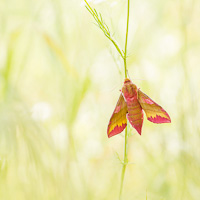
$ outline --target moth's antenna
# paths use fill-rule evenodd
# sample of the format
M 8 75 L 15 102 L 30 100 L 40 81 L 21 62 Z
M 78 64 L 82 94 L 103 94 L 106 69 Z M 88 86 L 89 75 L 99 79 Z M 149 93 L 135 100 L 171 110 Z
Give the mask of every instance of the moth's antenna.
M 115 91 L 118 90 L 119 87 L 121 87 L 119 83 L 115 84 L 112 88 L 108 88 L 108 89 L 104 91 L 108 92 L 106 91 L 113 92 Z
M 137 80 L 142 81 L 148 81 L 145 79 L 135 79 L 134 77 L 134 81 L 136 80 L 139 81 Z M 128 78 L 132 81 L 129 73 L 127 69 L 127 74 Z
M 127 69 L 127 75 L 131 81 L 132 81 L 132 80 L 128 71 Z
M 129 73 L 127 69 L 127 74 L 129 78 L 130 79 L 131 79 Z

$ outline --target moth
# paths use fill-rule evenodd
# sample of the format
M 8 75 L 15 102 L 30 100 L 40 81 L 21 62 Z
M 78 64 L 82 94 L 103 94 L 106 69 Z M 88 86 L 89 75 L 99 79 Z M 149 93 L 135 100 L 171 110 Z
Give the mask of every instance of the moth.
M 144 93 L 134 84 L 127 78 L 126 78 L 123 85 L 119 99 L 112 115 L 109 122 L 107 130 L 107 134 L 109 138 L 120 133 L 126 128 L 127 124 L 127 118 L 132 127 L 141 135 L 142 128 L 144 116 L 143 115 L 143 111 L 144 111 L 146 115 L 148 120 L 151 122 L 159 124 L 162 123 L 171 123 L 171 121 L 170 117 L 166 111 L 149 97 Z

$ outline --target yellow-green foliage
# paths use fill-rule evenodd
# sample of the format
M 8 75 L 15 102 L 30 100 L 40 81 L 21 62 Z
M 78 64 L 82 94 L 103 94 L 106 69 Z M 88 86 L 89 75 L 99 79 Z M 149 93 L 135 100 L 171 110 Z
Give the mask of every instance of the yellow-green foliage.
M 116 200 L 119 194 L 121 166 L 120 160 L 123 156 L 124 133 L 108 140 L 106 132 L 108 122 L 116 103 L 123 80 L 123 76 L 119 72 L 123 72 L 123 61 L 119 56 L 114 47 L 99 29 L 94 25 L 93 20 L 84 6 L 84 1 L 78 0 L 0 0 L 0 200 L 56 200 Z M 144 92 L 148 94 L 168 111 L 172 120 L 172 124 L 155 125 L 145 120 L 142 137 L 138 135 L 132 128 L 128 126 L 129 138 L 129 164 L 126 171 L 123 197 L 127 200 L 172 200 L 176 199 L 185 200 L 197 200 L 200 196 L 200 102 L 200 55 L 200 28 L 199 24 L 200 0 L 175 0 L 171 1 L 157 0 L 150 1 L 142 0 L 130 0 L 130 26 L 128 50 L 128 75 Z M 100 11 L 109 28 L 111 34 L 119 42 L 119 46 L 123 46 L 126 28 L 126 0 L 94 0 L 89 3 Z

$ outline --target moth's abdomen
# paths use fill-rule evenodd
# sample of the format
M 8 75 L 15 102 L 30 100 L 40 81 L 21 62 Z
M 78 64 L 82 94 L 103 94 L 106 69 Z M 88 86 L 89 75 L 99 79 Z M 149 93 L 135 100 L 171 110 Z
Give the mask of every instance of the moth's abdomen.
M 143 119 L 140 119 L 143 117 L 142 110 L 142 109 L 138 101 L 136 100 L 135 100 L 131 102 L 127 102 L 128 114 L 129 118 L 130 116 L 131 121 L 135 122 L 139 122 Z
M 141 136 L 141 132 L 143 121 L 143 114 L 141 106 L 138 101 L 138 90 L 136 85 L 132 83 L 129 79 L 125 79 L 125 81 L 124 85 L 122 89 L 122 92 L 126 101 L 127 105 L 127 108 L 128 112 L 126 116 L 130 123 L 137 131 Z
M 133 99 L 132 101 L 130 100 L 127 101 L 127 106 L 128 110 L 127 117 L 131 125 L 136 129 L 139 134 L 141 134 L 141 132 L 143 121 L 143 114 L 142 109 L 137 99 Z

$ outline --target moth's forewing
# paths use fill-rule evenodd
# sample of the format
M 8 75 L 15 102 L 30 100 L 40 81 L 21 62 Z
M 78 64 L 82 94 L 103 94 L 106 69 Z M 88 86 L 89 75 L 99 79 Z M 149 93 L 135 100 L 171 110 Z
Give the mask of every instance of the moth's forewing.
M 142 109 L 139 102 L 138 101 L 138 94 L 137 90 L 138 90 L 136 85 L 132 83 L 129 79 L 125 79 L 124 85 L 122 89 L 123 94 L 127 104 L 128 113 L 127 114 L 127 118 L 132 126 L 136 129 L 137 132 L 141 135 L 142 128 L 143 122 L 143 114 Z
M 109 138 L 120 133 L 124 130 L 127 125 L 126 115 L 127 111 L 127 107 L 126 103 L 122 94 L 121 94 L 118 101 L 114 111 L 111 117 L 108 125 L 107 132 Z
M 145 112 L 148 120 L 154 123 L 171 123 L 171 121 L 170 117 L 166 111 L 159 105 L 153 101 L 153 100 L 140 90 L 138 90 L 138 99 L 140 104 L 142 108 Z

